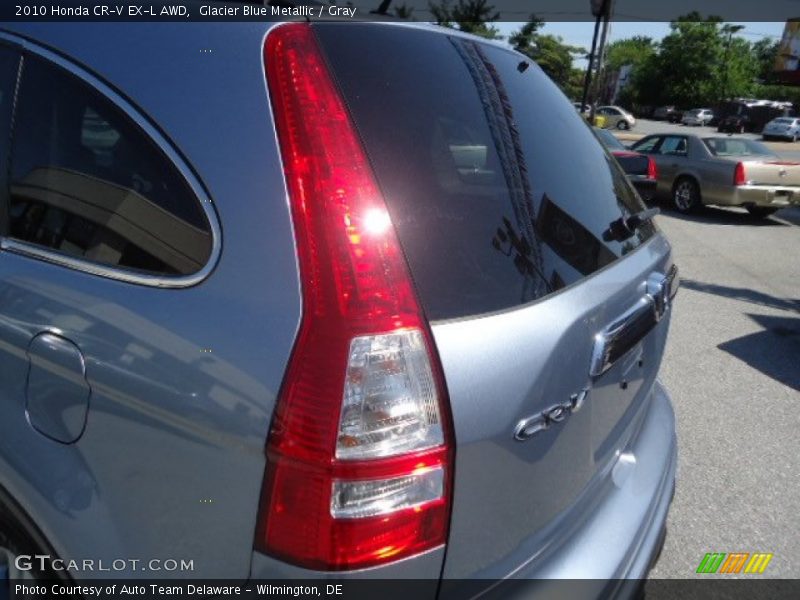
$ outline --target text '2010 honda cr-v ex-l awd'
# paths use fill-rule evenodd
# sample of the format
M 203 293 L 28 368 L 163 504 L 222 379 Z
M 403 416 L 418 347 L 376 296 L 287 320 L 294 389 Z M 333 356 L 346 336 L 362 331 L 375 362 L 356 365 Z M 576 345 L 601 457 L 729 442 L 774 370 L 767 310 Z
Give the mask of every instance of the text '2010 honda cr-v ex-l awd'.
M 614 160 L 559 90 L 532 60 L 492 42 L 433 26 L 367 22 L 240 24 L 6 24 L 0 32 L 0 425 L 0 572 L 6 579 L 50 573 L 20 569 L 19 557 L 45 553 L 65 561 L 126 559 L 116 576 L 254 579 L 362 576 L 433 581 L 431 596 L 457 597 L 503 579 L 642 579 L 660 547 L 676 475 L 675 423 L 669 397 L 657 380 L 677 281 L 669 245 Z M 138 569 L 154 560 L 191 561 L 192 571 Z M 76 581 L 98 575 L 77 569 L 66 574 Z

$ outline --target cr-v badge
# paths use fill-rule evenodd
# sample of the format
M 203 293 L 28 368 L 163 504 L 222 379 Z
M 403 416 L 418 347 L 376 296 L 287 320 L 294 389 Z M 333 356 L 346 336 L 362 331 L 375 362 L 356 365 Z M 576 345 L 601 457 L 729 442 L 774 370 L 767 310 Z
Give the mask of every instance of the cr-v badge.
M 514 438 L 519 441 L 526 441 L 539 432 L 547 429 L 554 423 L 558 423 L 563 421 L 573 413 L 578 411 L 583 405 L 589 393 L 589 388 L 584 388 L 578 393 L 573 395 L 565 402 L 552 406 L 545 410 L 530 417 L 521 420 L 514 429 Z

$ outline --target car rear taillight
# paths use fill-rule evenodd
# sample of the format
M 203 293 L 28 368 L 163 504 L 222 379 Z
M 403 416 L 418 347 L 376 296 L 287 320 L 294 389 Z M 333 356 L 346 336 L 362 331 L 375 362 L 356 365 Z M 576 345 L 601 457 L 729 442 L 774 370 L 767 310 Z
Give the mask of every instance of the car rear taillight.
M 735 186 L 746 185 L 746 177 L 744 165 L 742 162 L 738 162 L 735 167 L 734 174 L 734 179 L 733 183 Z
M 277 402 L 267 448 L 267 463 L 256 544 L 257 549 L 308 568 L 335 570 L 360 568 L 391 561 L 444 544 L 448 528 L 454 455 L 448 403 L 442 372 L 430 331 L 420 306 L 389 213 L 351 119 L 327 67 L 311 27 L 300 23 L 281 25 L 266 37 L 265 65 L 292 212 L 302 286 L 303 318 Z
M 657 179 L 658 175 L 656 164 L 652 157 L 648 156 L 647 177 L 648 179 L 655 180 Z

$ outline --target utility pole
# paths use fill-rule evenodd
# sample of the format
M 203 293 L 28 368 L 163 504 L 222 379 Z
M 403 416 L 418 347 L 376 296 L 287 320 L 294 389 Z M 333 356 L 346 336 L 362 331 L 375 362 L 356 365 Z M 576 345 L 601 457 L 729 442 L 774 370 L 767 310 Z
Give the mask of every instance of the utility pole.
M 597 102 L 598 91 L 598 87 L 602 82 L 599 77 L 603 72 L 605 57 L 605 51 L 608 34 L 610 27 L 610 17 L 606 16 L 603 25 L 600 42 L 598 50 L 598 56 L 597 77 L 594 85 L 594 89 L 592 107 L 590 113 L 590 117 L 592 124 L 594 124 L 595 110 Z
M 589 89 L 591 84 L 595 53 L 597 42 L 597 38 L 602 17 L 602 13 L 597 15 L 595 23 L 591 49 L 588 59 L 589 61 L 584 80 L 583 92 L 580 109 L 583 113 L 583 108 L 587 103 Z
M 584 84 L 583 96 L 581 110 L 586 103 L 588 98 L 590 107 L 589 122 L 594 123 L 596 103 L 594 94 L 589 98 L 589 92 L 593 89 L 592 82 L 592 76 L 594 68 L 595 56 L 597 53 L 599 66 L 598 75 L 602 64 L 603 58 L 613 0 L 590 0 L 592 14 L 596 16 L 596 19 L 592 44 L 592 50 L 589 56 L 589 62 L 585 79 Z M 603 23 L 603 27 L 599 47 L 597 47 L 597 38 L 601 22 Z

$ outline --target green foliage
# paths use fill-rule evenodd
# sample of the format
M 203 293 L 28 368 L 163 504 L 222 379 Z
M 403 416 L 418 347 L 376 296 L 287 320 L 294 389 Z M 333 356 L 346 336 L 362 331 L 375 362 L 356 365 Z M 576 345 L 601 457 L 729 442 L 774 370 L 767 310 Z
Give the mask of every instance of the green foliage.
M 800 88 L 792 86 L 779 85 L 773 84 L 757 84 L 754 86 L 753 97 L 782 101 L 788 101 L 800 106 Z
M 652 38 L 644 36 L 633 36 L 635 37 L 614 41 L 608 45 L 606 53 L 606 64 L 610 70 L 616 70 L 626 65 L 632 65 L 635 69 L 653 56 L 657 50 L 657 45 Z
M 453 28 L 490 39 L 502 39 L 498 29 L 489 24 L 500 19 L 500 14 L 488 0 L 458 0 L 455 4 L 450 0 L 442 0 L 438 3 L 429 2 L 429 9 L 434 17 L 436 23 L 443 26 Z
M 769 82 L 773 80 L 773 72 L 780 45 L 780 40 L 772 40 L 768 38 L 764 38 L 753 43 L 753 51 L 758 62 L 758 79 L 764 82 Z
M 545 23 L 532 14 L 530 19 L 516 32 L 510 36 L 509 41 L 515 50 L 533 59 L 552 80 L 570 97 L 577 97 L 582 83 L 581 71 L 572 67 L 574 57 L 587 53 L 584 48 L 569 45 L 564 43 L 562 37 L 538 32 Z
M 694 12 L 671 23 L 671 31 L 657 46 L 651 43 L 648 52 L 644 41 L 623 40 L 617 43 L 613 60 L 615 64 L 635 57 L 635 48 L 645 50 L 639 58 L 628 63 L 634 65 L 631 81 L 621 94 L 620 102 L 630 106 L 653 106 L 671 104 L 686 108 L 716 105 L 725 98 L 752 95 L 757 87 L 756 79 L 760 74 L 763 64 L 753 44 L 735 35 L 741 27 L 722 23 L 718 17 L 703 18 Z M 764 49 L 765 59 L 768 49 Z
M 410 20 L 414 20 L 413 13 L 415 8 L 409 7 L 405 4 L 403 4 L 393 7 L 395 17 L 402 19 Z

